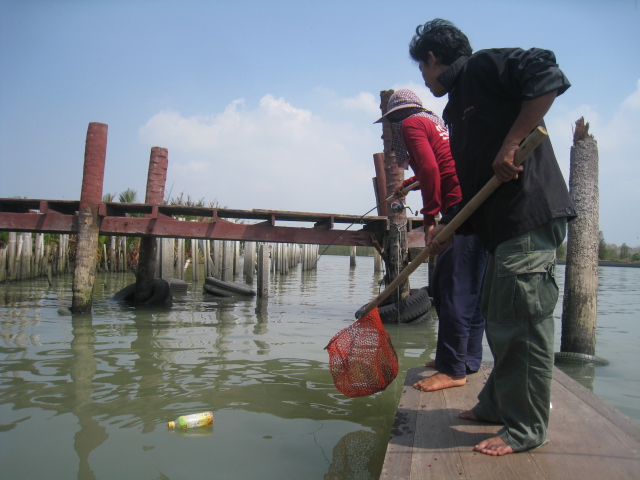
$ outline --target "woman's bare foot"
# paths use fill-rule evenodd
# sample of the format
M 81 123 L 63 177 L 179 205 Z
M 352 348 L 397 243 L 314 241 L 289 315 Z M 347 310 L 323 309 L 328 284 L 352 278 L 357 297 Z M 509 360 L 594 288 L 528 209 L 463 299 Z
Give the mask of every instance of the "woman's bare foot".
M 427 362 L 425 364 L 426 367 L 435 368 L 435 360 L 431 360 Z
M 480 452 L 484 454 L 495 456 L 500 456 L 512 453 L 516 453 L 515 452 L 512 447 L 506 444 L 502 438 L 498 436 L 484 440 L 474 447 L 474 450 Z
M 458 413 L 458 417 L 464 419 L 475 421 L 479 421 L 479 419 L 473 414 L 472 410 L 465 410 L 467 411 L 462 411 Z
M 463 386 L 466 382 L 466 377 L 455 377 L 439 372 L 438 372 L 433 375 L 414 384 L 414 388 L 426 392 L 440 390 L 453 387 Z

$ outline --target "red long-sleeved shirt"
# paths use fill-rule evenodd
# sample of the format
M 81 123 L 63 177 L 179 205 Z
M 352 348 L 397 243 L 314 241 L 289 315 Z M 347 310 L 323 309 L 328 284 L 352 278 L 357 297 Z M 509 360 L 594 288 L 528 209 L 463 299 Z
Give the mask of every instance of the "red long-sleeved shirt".
M 409 153 L 409 164 L 416 176 L 402 182 L 404 187 L 418 180 L 423 200 L 423 207 L 421 211 L 424 217 L 425 225 L 435 225 L 434 217 L 440 212 L 444 214 L 449 208 L 463 200 L 456 172 L 455 164 L 450 151 L 448 134 L 447 130 L 426 117 L 414 116 L 403 120 L 401 129 L 405 145 Z

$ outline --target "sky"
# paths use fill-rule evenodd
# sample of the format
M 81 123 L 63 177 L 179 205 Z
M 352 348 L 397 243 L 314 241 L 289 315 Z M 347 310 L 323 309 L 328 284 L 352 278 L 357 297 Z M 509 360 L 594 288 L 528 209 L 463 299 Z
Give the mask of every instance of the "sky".
M 447 97 L 436 99 L 426 89 L 416 63 L 409 58 L 408 45 L 418 25 L 437 17 L 453 21 L 469 38 L 474 50 L 496 47 L 549 48 L 573 86 L 555 102 L 545 119 L 565 179 L 568 183 L 574 123 L 583 116 L 599 146 L 600 229 L 608 243 L 640 246 L 640 0 L 437 0 L 322 0 L 0 0 L 0 197 L 79 200 L 86 134 L 90 121 L 108 124 L 108 142 L 103 193 L 118 194 L 131 187 L 143 203 L 151 147 L 167 147 L 169 160 L 165 197 L 182 196 L 235 209 L 260 209 L 361 215 L 375 207 L 373 154 L 383 151 L 381 125 L 372 123 L 380 116 L 380 91 L 407 87 L 417 92 L 426 107 L 441 115 Z M 415 211 L 420 209 L 420 195 L 412 192 L 407 204 Z

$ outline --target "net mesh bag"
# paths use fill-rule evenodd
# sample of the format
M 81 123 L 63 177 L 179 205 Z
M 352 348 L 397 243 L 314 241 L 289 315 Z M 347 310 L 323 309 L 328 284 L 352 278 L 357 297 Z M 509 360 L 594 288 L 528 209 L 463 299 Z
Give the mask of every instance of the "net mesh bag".
M 390 338 L 383 325 L 377 307 L 369 313 L 346 328 L 337 333 L 330 341 L 326 348 L 329 352 L 330 362 L 330 371 L 333 377 L 335 386 L 340 392 L 349 397 L 356 397 L 369 395 L 383 390 L 396 378 L 399 369 L 397 355 Z

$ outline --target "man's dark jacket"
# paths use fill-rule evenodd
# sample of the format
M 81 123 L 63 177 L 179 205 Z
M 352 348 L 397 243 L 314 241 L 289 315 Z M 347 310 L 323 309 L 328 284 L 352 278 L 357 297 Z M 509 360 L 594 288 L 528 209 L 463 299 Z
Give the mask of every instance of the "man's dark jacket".
M 449 93 L 449 101 L 442 116 L 449 128 L 451 148 L 463 195 L 463 203 L 471 199 L 494 174 L 492 164 L 507 134 L 519 113 L 523 101 L 533 99 L 555 90 L 561 95 L 571 85 L 556 63 L 553 52 L 539 49 L 526 50 L 510 48 L 481 50 L 469 57 L 465 56 L 459 58 L 437 78 Z M 575 209 L 548 137 L 524 162 L 524 171 L 519 174 L 519 178 L 505 183 L 484 203 L 465 225 L 468 233 L 470 224 L 474 233 L 478 234 L 490 252 L 499 244 L 559 217 L 575 218 Z

